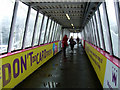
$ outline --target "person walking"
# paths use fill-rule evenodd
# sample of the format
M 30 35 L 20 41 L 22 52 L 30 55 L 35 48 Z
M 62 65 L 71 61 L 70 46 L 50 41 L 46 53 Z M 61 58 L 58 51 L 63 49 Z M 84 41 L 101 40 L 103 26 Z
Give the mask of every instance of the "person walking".
M 77 46 L 79 46 L 79 40 L 80 40 L 78 36 L 77 37 L 76 42 L 77 40 Z
M 73 53 L 74 44 L 75 46 L 76 42 L 74 41 L 72 35 L 70 39 L 70 41 L 69 39 L 71 49 Z
M 66 48 L 68 45 L 67 41 L 68 39 L 67 35 L 66 34 L 63 38 L 62 43 L 63 52 L 64 58 L 66 55 Z

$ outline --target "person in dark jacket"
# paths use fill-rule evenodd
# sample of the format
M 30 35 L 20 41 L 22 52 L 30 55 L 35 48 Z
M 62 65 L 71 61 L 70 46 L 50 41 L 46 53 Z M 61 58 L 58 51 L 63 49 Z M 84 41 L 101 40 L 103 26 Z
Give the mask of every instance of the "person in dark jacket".
M 71 49 L 73 53 L 74 44 L 75 46 L 76 42 L 74 41 L 72 35 L 70 39 L 70 41 L 69 39 Z
M 67 41 L 68 39 L 67 35 L 66 34 L 63 38 L 62 42 L 63 54 L 65 57 L 66 55 L 66 48 L 68 45 Z

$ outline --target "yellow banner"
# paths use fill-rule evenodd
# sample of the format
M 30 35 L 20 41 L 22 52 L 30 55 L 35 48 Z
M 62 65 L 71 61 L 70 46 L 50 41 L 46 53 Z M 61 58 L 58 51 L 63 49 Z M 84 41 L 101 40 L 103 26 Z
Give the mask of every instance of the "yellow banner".
M 23 52 L 17 54 L 2 58 L 0 61 L 2 62 L 2 78 L 0 80 L 1 80 L 0 85 L 1 83 L 0 88 L 12 88 L 14 87 L 28 76 L 38 68 L 44 63 L 52 57 L 54 57 L 52 56 L 58 52 L 58 42 L 57 42 L 55 43 L 54 43 L 47 45 L 36 48 Z
M 99 79 L 103 87 L 104 82 L 104 79 L 106 67 L 107 58 L 104 56 L 90 45 L 86 42 L 85 43 L 85 50 L 90 60 L 92 65 L 94 68 L 95 72 L 96 72 Z

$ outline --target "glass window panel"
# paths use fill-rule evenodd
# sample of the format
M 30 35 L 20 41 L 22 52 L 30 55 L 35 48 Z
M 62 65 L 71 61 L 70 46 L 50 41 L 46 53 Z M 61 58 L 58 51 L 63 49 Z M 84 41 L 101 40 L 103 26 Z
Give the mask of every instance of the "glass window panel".
M 95 12 L 96 16 L 97 26 L 100 39 L 100 48 L 104 49 L 103 48 L 102 37 L 101 33 L 100 29 L 101 30 L 99 19 L 98 11 Z
M 74 33 L 73 36 L 74 39 L 78 38 L 77 37 L 77 33 Z
M 19 2 L 19 4 L 17 14 L 15 26 L 14 33 L 13 41 L 13 45 L 12 50 L 22 49 L 20 48 L 22 48 L 22 44 L 23 38 L 25 27 L 26 18 L 27 16 L 28 6 L 24 4 L 21 2 Z
M 52 37 L 52 33 L 54 24 L 54 21 L 52 21 L 51 29 L 50 30 L 49 41 L 49 43 Z
M 12 18 L 13 12 L 15 1 L 16 0 L 1 0 L 0 3 L 0 53 L 8 52 L 7 51 L 9 37 L 10 29 Z
M 30 19 L 29 18 L 28 28 L 26 34 L 26 35 L 25 47 L 30 47 L 32 42 L 33 34 L 35 21 L 36 17 L 37 11 L 35 11 L 35 10 L 31 8 Z
M 55 30 L 54 39 L 55 42 L 56 40 L 56 36 L 58 28 L 58 23 Z
M 60 31 L 60 40 L 62 40 L 62 28 Z
M 96 36 L 97 45 L 99 48 L 99 41 L 98 37 L 99 37 L 97 33 L 96 22 L 95 21 L 95 17 L 93 15 L 93 23 Z
M 87 39 L 91 44 L 91 40 L 90 31 L 91 31 L 89 26 L 89 22 L 86 27 L 87 29 L 86 28 L 87 32 Z
M 84 30 L 85 34 L 85 40 L 89 41 L 88 40 L 87 38 L 87 34 L 86 25 L 85 27 L 85 32 Z
M 94 41 L 94 45 L 96 45 L 96 36 L 93 25 L 92 18 L 91 20 L 91 26 L 93 33 L 92 31 Z
M 79 34 L 78 32 L 78 36 L 80 40 L 82 36 L 82 35 L 81 31 Z
M 58 35 L 59 33 L 58 40 L 61 40 L 61 36 L 62 32 L 60 24 L 59 26 L 59 31 Z
M 84 37 L 84 30 L 82 30 L 82 35 L 81 39 L 85 40 Z
M 115 12 L 115 8 L 113 0 L 109 1 L 106 0 L 107 12 L 110 26 L 110 30 L 112 41 L 113 51 L 114 55 L 118 57 L 118 28 L 116 18 Z
M 86 26 L 86 31 L 87 41 L 90 42 L 90 35 L 88 27 L 88 23 Z
M 59 32 L 58 33 L 59 28 L 59 24 L 58 23 L 56 34 L 55 41 L 57 41 L 58 34 Z
M 46 44 L 48 40 L 48 38 L 50 28 L 51 20 L 50 18 L 49 20 L 46 33 L 45 42 Z
M 35 36 L 34 41 L 34 45 L 33 43 L 34 47 L 36 45 L 38 45 L 39 38 L 41 25 L 42 23 L 43 15 L 39 13 L 38 20 L 36 28 Z
M 89 26 L 89 22 L 87 25 L 87 30 L 88 40 L 91 44 L 91 42 L 90 32 L 91 30 Z
M 90 20 L 88 25 L 89 31 L 89 37 L 91 38 L 89 38 L 91 43 L 93 44 L 93 37 L 92 32 L 91 23 Z
M 103 7 L 103 4 L 101 4 L 99 8 L 100 12 L 101 21 L 102 23 L 103 32 L 105 43 L 106 51 L 110 52 L 109 46 L 107 45 L 109 45 L 107 33 L 107 22 L 105 14 Z
M 43 22 L 42 30 L 41 33 L 40 44 L 43 44 L 45 32 L 46 27 L 47 23 L 47 21 L 48 17 L 46 15 Z
M 71 32 L 70 35 L 69 39 L 70 37 L 71 39 L 71 35 L 73 38 L 73 32 Z
M 52 32 L 53 32 L 52 37 L 52 43 L 54 39 L 54 36 L 56 28 L 57 23 L 55 21 L 55 25 Z
M 59 40 L 60 34 L 60 24 L 58 27 L 57 38 L 57 40 Z

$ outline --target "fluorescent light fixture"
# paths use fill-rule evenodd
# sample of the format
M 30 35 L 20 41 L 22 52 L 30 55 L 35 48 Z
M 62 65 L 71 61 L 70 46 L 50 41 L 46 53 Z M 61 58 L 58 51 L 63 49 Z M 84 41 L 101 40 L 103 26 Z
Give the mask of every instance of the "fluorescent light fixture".
M 71 24 L 72 26 L 74 25 L 72 24 Z
M 70 19 L 70 18 L 68 14 L 66 14 L 66 15 L 68 19 L 69 21 Z

